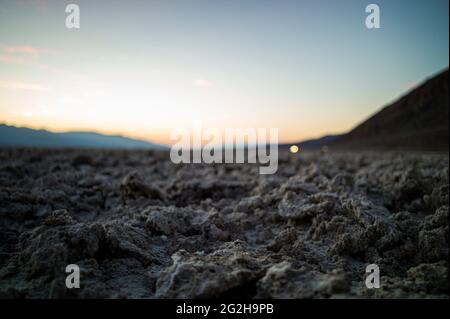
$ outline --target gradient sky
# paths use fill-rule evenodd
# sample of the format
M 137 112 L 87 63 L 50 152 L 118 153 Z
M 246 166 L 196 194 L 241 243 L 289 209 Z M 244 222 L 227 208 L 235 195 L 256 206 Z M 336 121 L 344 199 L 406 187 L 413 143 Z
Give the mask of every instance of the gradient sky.
M 201 0 L 121 1 L 0 0 L 0 122 L 57 131 L 86 130 L 126 135 L 168 144 L 171 129 L 178 127 L 191 127 L 193 120 L 202 120 L 205 127 L 278 127 L 281 142 L 286 142 L 346 131 L 433 74 L 447 68 L 449 63 L 448 0 L 346 0 L 276 1 L 254 0 Z M 65 27 L 65 6 L 70 3 L 78 3 L 81 10 L 81 30 L 70 30 Z M 365 27 L 365 6 L 374 2 L 381 7 L 381 29 L 371 31 Z

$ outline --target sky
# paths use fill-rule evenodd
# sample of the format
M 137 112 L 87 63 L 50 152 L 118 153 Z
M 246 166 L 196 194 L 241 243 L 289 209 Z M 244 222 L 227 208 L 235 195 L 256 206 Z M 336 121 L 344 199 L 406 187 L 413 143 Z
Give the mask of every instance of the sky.
M 176 128 L 192 126 L 194 121 L 201 121 L 204 127 L 231 128 L 278 128 L 280 142 L 292 142 L 346 131 L 449 65 L 449 0 L 277 0 L 160 0 L 103 1 L 99 0 L 0 0 L 0 123 L 59 131 L 86 130 L 109 134 L 119 134 L 170 145 L 170 132 Z M 380 7 L 381 29 L 366 29 L 366 5 L 375 3 Z M 80 7 L 80 29 L 66 29 L 66 4 L 75 3 Z

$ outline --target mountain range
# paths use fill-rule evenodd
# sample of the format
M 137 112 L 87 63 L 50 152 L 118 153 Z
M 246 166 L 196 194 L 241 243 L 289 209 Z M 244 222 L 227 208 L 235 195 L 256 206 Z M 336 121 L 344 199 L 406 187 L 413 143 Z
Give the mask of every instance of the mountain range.
M 333 149 L 396 149 L 439 151 L 448 151 L 449 141 L 449 69 L 446 70 L 431 78 L 393 103 L 385 107 L 347 133 L 335 135 L 329 135 L 296 143 L 301 149 L 308 150 L 320 149 L 326 147 Z M 104 135 L 92 132 L 76 132 L 56 133 L 43 130 L 37 130 L 0 124 L 0 147 L 33 147 L 98 148 L 125 149 L 166 149 L 166 146 L 120 136 Z M 281 144 L 280 149 L 287 149 L 291 144 Z
M 0 124 L 0 147 L 27 147 L 50 148 L 92 148 L 115 149 L 165 149 L 166 147 L 161 145 L 120 136 L 105 135 L 91 132 L 74 132 L 56 133 L 43 130 L 36 130 L 28 128 L 18 127 Z

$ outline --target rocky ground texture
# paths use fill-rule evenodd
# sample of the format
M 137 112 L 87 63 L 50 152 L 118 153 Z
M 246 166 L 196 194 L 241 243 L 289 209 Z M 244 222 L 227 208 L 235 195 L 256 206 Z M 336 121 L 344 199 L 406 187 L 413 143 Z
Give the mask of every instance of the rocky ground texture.
M 249 165 L 174 165 L 166 153 L 134 151 L 15 150 L 0 150 L 0 298 L 201 298 L 224 297 L 269 298 L 449 298 L 448 214 L 449 206 L 448 154 L 340 153 L 280 154 L 279 169 L 275 175 L 258 175 L 258 167 Z M 81 269 L 81 288 L 68 290 L 65 285 L 65 266 L 76 263 Z M 366 267 L 371 263 L 380 267 L 381 289 L 366 289 Z

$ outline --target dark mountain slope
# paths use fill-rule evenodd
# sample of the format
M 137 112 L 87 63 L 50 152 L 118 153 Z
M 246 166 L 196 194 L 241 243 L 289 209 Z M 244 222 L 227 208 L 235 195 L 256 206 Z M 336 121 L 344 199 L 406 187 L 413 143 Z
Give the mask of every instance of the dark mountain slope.
M 404 149 L 437 150 L 448 150 L 449 140 L 449 69 L 428 80 L 422 85 L 401 98 L 394 103 L 386 107 L 355 128 L 332 143 L 331 146 L 342 148 L 371 148 Z

